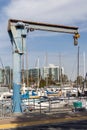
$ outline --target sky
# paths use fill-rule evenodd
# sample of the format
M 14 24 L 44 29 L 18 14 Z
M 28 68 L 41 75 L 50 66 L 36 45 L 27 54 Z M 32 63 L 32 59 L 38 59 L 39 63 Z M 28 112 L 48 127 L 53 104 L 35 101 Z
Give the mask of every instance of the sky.
M 80 37 L 78 41 L 79 45 L 74 47 L 73 35 L 71 34 L 65 34 L 49 32 L 38 31 L 30 32 L 29 33 L 26 40 L 26 44 L 28 51 L 28 60 L 29 68 L 32 68 L 36 66 L 36 62 L 39 56 L 40 67 L 42 67 L 47 64 L 46 63 L 46 54 L 47 56 L 47 60 L 48 64 L 60 65 L 64 67 L 64 72 L 68 75 L 69 79 L 74 79 L 77 75 L 77 58 L 78 46 L 79 46 L 80 57 L 79 64 L 80 69 L 79 71 L 80 75 L 84 76 L 84 72 L 87 72 L 87 62 L 86 58 L 87 54 L 87 7 L 87 0 L 78 0 L 80 1 L 72 0 L 60 0 L 62 1 L 56 0 L 0 0 L 0 58 L 1 64 L 0 62 L 0 67 L 3 67 L 2 66 L 2 62 L 5 67 L 6 66 L 10 65 L 12 68 L 12 47 L 9 36 L 7 31 L 8 21 L 10 19 L 19 19 L 29 21 L 46 23 L 53 24 L 59 24 L 79 27 L 79 29 Z M 83 54 L 85 54 L 85 59 L 84 61 Z

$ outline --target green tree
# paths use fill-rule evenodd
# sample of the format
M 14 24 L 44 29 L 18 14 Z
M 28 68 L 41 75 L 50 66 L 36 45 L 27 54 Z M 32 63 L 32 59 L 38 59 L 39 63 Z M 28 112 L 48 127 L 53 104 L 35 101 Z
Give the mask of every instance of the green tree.
M 43 78 L 42 80 L 41 78 L 39 86 L 42 87 L 46 86 L 46 82 Z
M 63 83 L 67 83 L 68 81 L 68 76 L 64 74 L 63 74 L 58 78 L 60 79 L 59 82 Z
M 76 84 L 81 86 L 83 84 L 84 78 L 81 76 L 77 76 L 76 80 L 75 81 Z

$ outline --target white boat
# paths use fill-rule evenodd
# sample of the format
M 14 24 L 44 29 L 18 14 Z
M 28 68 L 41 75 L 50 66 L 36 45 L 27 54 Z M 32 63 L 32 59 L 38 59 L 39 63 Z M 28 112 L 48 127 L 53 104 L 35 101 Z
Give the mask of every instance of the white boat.
M 51 108 L 58 108 L 63 107 L 68 103 L 66 101 L 58 99 L 57 100 L 53 99 L 54 100 L 48 99 L 46 99 L 42 97 L 41 99 L 29 99 L 23 100 L 23 103 L 26 105 L 35 109 L 41 109 L 39 108 L 43 109 L 47 108 L 46 109 L 50 107 Z
M 0 100 L 6 100 L 11 99 L 11 98 L 13 94 L 12 92 L 1 92 L 0 95 Z
M 3 108 L 7 109 L 5 108 L 11 108 L 12 106 L 12 99 L 11 101 L 13 93 L 11 92 L 1 92 L 0 95 L 0 108 L 4 107 L 2 108 L 5 109 Z

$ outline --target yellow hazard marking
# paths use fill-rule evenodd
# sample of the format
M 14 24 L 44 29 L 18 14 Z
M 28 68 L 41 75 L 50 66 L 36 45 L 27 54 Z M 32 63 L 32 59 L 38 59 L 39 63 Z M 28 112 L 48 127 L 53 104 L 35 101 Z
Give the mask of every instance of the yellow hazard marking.
M 5 129 L 13 128 L 24 127 L 28 126 L 41 125 L 42 124 L 43 125 L 53 123 L 51 124 L 55 123 L 59 123 L 71 121 L 76 121 L 83 120 L 87 119 L 87 116 L 81 116 L 77 117 L 72 117 L 70 118 L 66 117 L 68 118 L 54 119 L 45 120 L 35 121 L 21 122 L 22 123 L 18 123 L 20 122 L 16 123 L 2 124 L 0 125 L 0 129 L 4 128 Z

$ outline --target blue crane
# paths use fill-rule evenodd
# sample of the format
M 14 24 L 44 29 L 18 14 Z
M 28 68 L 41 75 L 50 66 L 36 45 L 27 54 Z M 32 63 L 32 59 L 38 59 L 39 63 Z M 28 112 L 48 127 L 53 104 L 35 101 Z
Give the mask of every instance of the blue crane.
M 28 32 L 31 31 L 37 30 L 48 31 L 63 33 L 65 33 L 74 34 L 73 39 L 74 37 L 74 45 L 77 45 L 78 43 L 78 39 L 80 35 L 79 35 L 78 31 L 78 27 L 67 26 L 59 25 L 50 24 L 44 23 L 32 22 L 20 20 L 10 19 L 8 22 L 8 31 L 11 41 L 13 49 L 13 112 L 16 113 L 20 113 L 22 112 L 21 103 L 21 96 L 20 92 L 21 84 L 21 58 L 24 54 L 26 51 L 26 37 Z

